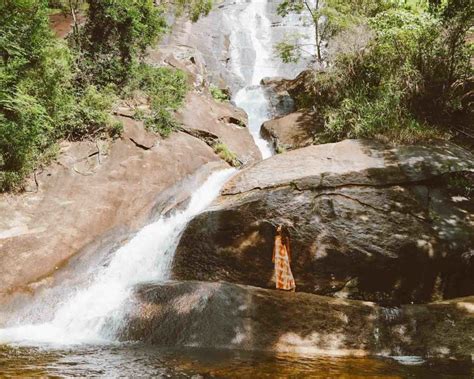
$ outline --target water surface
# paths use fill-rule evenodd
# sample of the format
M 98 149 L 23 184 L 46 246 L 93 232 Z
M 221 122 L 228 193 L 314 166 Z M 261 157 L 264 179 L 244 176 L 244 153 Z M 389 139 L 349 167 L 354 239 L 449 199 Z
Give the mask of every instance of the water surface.
M 34 376 L 71 377 L 76 376 L 115 377 L 122 376 L 133 377 L 144 376 L 180 378 L 350 378 L 463 378 L 472 378 L 474 374 L 471 366 L 450 362 L 427 363 L 420 365 L 403 365 L 391 359 L 372 358 L 305 358 L 282 354 L 278 355 L 264 353 L 197 349 L 162 349 L 136 344 L 118 344 L 101 346 L 87 345 L 64 348 L 47 346 L 41 347 L 0 346 L 0 377 L 19 376 Z

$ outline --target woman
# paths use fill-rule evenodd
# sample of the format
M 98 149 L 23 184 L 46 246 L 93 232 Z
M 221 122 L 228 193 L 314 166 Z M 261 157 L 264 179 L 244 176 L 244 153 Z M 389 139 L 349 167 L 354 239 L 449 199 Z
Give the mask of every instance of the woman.
M 276 288 L 278 289 L 290 291 L 295 291 L 296 286 L 290 265 L 291 260 L 290 253 L 289 239 L 287 236 L 283 236 L 283 229 L 280 224 L 277 228 L 277 233 L 275 237 L 275 241 L 273 253 L 273 261 L 275 265 L 275 276 Z

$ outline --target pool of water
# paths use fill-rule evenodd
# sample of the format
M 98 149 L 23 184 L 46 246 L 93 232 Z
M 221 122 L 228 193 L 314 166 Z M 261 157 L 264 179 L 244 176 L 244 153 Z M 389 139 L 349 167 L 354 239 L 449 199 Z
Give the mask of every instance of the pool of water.
M 177 350 L 156 348 L 137 344 L 119 344 L 102 346 L 79 346 L 64 348 L 46 346 L 40 347 L 0 346 L 0 377 L 29 376 L 70 377 L 78 376 L 97 377 L 137 377 L 150 376 L 162 378 L 254 378 L 368 378 L 473 378 L 474 372 L 471 363 L 437 362 L 426 362 L 422 364 L 403 365 L 391 359 L 372 358 L 304 358 L 284 354 L 278 355 L 262 353 L 197 349 L 183 349 Z

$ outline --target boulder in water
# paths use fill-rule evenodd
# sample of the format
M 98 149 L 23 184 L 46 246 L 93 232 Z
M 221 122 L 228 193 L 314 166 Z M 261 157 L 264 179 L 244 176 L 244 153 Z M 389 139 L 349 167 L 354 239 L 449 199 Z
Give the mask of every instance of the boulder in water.
M 262 136 L 270 142 L 274 150 L 278 152 L 282 152 L 308 146 L 313 143 L 313 133 L 315 129 L 314 120 L 314 115 L 310 112 L 297 111 L 290 114 L 267 121 L 262 125 L 261 132 Z
M 331 298 L 302 293 L 291 293 L 226 283 L 208 283 L 191 281 L 140 285 L 136 289 L 121 334 L 122 340 L 134 340 L 162 346 L 188 346 L 208 348 L 226 348 L 319 355 L 368 355 L 373 354 L 462 357 L 474 354 L 474 341 L 468 337 L 474 327 L 474 297 L 427 305 L 410 305 L 399 308 L 382 308 L 372 303 Z

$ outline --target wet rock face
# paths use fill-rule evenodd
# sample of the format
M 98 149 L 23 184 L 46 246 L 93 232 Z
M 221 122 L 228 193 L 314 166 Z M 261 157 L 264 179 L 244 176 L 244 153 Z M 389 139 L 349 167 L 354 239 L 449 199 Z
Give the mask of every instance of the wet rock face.
M 187 96 L 185 106 L 179 111 L 178 118 L 183 124 L 185 129 L 191 133 L 196 132 L 205 132 L 217 142 L 218 141 L 225 144 L 237 157 L 242 164 L 251 164 L 261 160 L 261 154 L 252 137 L 247 128 L 247 117 L 245 113 L 235 108 L 229 102 L 219 103 L 213 100 L 211 96 L 205 94 L 194 92 L 190 92 Z
M 346 141 L 336 144 L 314 146 L 273 157 L 239 173 L 225 186 L 223 194 L 209 211 L 200 215 L 189 224 L 178 246 L 173 269 L 174 279 L 213 281 L 221 280 L 273 289 L 273 265 L 271 261 L 275 225 L 286 225 L 290 235 L 292 250 L 292 268 L 298 291 L 375 301 L 385 304 L 421 302 L 474 294 L 474 260 L 473 256 L 474 236 L 474 203 L 465 193 L 460 182 L 472 184 L 472 177 L 464 173 L 474 169 L 472 154 L 452 146 L 434 148 L 416 147 L 392 149 L 362 141 Z
M 137 287 L 128 309 L 125 326 L 121 333 L 121 340 L 141 341 L 160 346 L 186 346 L 299 353 L 314 355 L 366 355 L 370 354 L 469 357 L 474 351 L 474 341 L 466 337 L 474 326 L 474 301 L 472 297 L 448 302 L 426 305 L 410 305 L 394 309 L 381 308 L 372 303 L 331 298 L 302 293 L 289 293 L 227 283 L 208 283 L 191 281 L 141 285 Z

